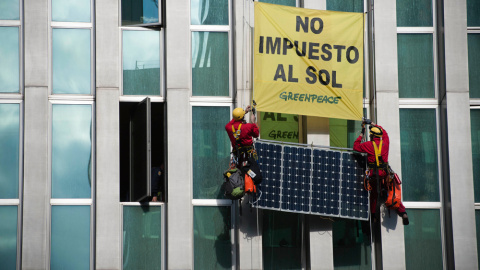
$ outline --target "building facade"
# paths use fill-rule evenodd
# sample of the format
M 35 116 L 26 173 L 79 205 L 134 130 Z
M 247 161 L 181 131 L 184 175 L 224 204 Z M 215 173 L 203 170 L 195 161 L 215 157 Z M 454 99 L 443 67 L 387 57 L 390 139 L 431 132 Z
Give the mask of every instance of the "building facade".
M 390 164 L 402 179 L 402 194 L 411 224 L 403 227 L 400 217 L 382 208 L 381 237 L 371 230 L 367 222 L 255 209 L 245 200 L 240 204 L 224 199 L 220 186 L 230 158 L 230 143 L 224 129 L 233 109 L 250 105 L 253 89 L 253 44 L 254 22 L 253 1 L 225 0 L 74 0 L 0 0 L 0 221 L 0 260 L 2 269 L 478 269 L 480 232 L 480 2 L 473 0 L 440 1 L 418 0 L 357 1 L 353 0 L 272 0 L 262 2 L 313 9 L 365 13 L 365 87 L 364 114 L 388 130 L 390 137 Z M 359 122 L 324 118 L 263 113 L 259 117 L 261 128 L 292 117 L 298 143 L 350 147 L 360 132 Z M 158 191 L 143 180 L 159 178 Z M 153 190 L 158 193 L 158 202 L 146 201 Z

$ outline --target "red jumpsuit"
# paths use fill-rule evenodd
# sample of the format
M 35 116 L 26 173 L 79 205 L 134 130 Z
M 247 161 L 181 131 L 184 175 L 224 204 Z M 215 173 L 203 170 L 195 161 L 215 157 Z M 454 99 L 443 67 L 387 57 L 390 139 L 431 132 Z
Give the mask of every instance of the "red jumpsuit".
M 232 124 L 236 132 L 238 129 L 238 125 L 242 124 L 241 128 L 240 137 L 240 146 L 249 146 L 253 145 L 253 138 L 257 138 L 259 135 L 259 130 L 257 125 L 252 123 L 245 123 L 244 124 L 242 120 L 236 120 L 232 119 L 229 123 L 226 124 L 225 129 L 230 139 L 232 147 L 235 148 L 236 144 L 236 140 L 233 134 L 232 128 Z
M 361 144 L 362 136 L 359 136 L 354 143 L 353 150 L 358 152 L 367 153 L 367 159 L 368 163 L 376 163 L 375 152 L 373 142 L 369 141 L 362 143 Z M 383 160 L 383 162 L 388 163 L 389 144 L 389 140 L 388 133 L 380 125 L 375 126 L 379 128 L 383 131 L 382 141 L 383 140 L 381 152 L 381 156 Z M 370 198 L 371 213 L 375 213 L 376 204 L 377 198 L 377 194 L 376 185 L 372 185 L 372 192 Z M 405 208 L 401 201 L 399 207 L 397 210 L 398 215 L 402 216 L 405 212 Z M 380 179 L 387 177 L 387 172 L 383 169 L 379 169 L 379 175 Z M 381 138 L 373 136 L 373 139 L 379 149 Z M 370 174 L 369 176 L 375 179 L 375 170 L 370 170 Z

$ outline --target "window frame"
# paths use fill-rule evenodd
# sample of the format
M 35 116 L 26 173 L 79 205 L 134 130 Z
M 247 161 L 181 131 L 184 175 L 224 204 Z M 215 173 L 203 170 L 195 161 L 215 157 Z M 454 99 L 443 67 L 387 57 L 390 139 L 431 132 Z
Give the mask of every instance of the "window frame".
M 0 99 L 23 99 L 24 89 L 24 44 L 23 23 L 23 1 L 19 1 L 20 3 L 20 20 L 0 20 L 0 27 L 18 27 L 18 35 L 19 48 L 18 46 L 19 54 L 19 92 L 11 92 L 13 93 L 5 92 L 0 92 Z

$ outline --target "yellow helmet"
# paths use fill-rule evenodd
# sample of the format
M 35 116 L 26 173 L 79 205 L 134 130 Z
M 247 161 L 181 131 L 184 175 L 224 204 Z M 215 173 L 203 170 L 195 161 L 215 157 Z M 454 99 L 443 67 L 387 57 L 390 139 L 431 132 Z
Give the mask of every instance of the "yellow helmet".
M 232 113 L 233 118 L 236 120 L 240 120 L 244 117 L 245 113 L 245 111 L 241 108 L 235 108 Z
M 383 136 L 383 132 L 380 128 L 373 126 L 374 127 L 370 127 L 370 134 L 377 137 L 381 137 Z

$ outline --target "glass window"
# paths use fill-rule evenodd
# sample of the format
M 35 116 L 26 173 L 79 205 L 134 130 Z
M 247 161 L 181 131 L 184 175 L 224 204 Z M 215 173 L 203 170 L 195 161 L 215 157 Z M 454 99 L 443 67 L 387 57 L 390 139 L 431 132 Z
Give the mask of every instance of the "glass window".
M 467 0 L 467 26 L 472 27 L 476 27 L 480 26 L 480 1 L 476 0 Z
M 19 0 L 4 0 L 0 1 L 0 20 L 19 20 L 20 16 L 20 11 L 19 13 L 20 8 L 19 4 Z
M 480 265 L 480 210 L 475 210 L 476 227 L 477 245 L 477 257 L 478 265 Z
M 0 66 L 0 93 L 18 93 L 20 89 L 19 83 L 20 81 L 20 73 L 19 42 L 19 27 L 0 27 L 0 37 L 2 41 L 0 43 L 0 53 L 1 57 Z M 0 13 L 2 12 L 0 7 Z M 2 5 L 0 2 L 0 6 Z
M 264 211 L 263 220 L 262 246 L 263 248 L 263 261 L 265 270 L 288 269 L 302 269 L 302 222 L 299 214 L 293 213 L 274 211 Z
M 192 96 L 229 96 L 229 51 L 228 32 L 192 32 Z
M 191 25 L 229 25 L 228 6 L 229 1 L 225 0 L 191 0 Z
M 52 21 L 75 22 L 91 22 L 90 5 L 90 0 L 67 0 L 69 1 L 61 0 L 52 0 Z
M 410 209 L 408 212 L 410 223 L 410 225 L 404 227 L 405 246 L 405 253 L 406 269 L 443 269 L 441 230 L 440 225 L 441 223 L 439 210 L 428 210 Z
M 354 12 L 363 12 L 364 6 L 364 1 L 362 0 L 327 0 L 327 10 L 333 11 Z
M 162 236 L 161 231 L 162 217 L 161 219 L 162 210 L 161 206 L 151 206 L 147 207 L 133 206 L 123 206 L 123 269 L 130 269 L 134 270 L 139 269 L 160 269 L 162 264 L 161 255 L 162 254 L 161 245 Z
M 193 208 L 194 215 L 193 219 L 194 225 L 194 269 L 232 269 L 232 252 L 231 229 L 231 207 L 203 206 Z
M 125 30 L 123 33 L 123 95 L 160 95 L 160 31 L 129 31 Z
M 0 199 L 9 199 L 18 198 L 19 192 L 19 158 L 20 136 L 20 104 L 0 104 L 0 117 L 1 119 L 0 124 Z
M 9 205 L 7 206 L 0 206 L 0 261 L 3 269 L 9 269 L 16 270 L 17 248 L 17 229 L 18 207 L 15 205 Z
M 396 0 L 397 26 L 400 27 L 429 27 L 433 26 L 433 15 L 432 0 Z
M 217 107 L 195 106 L 192 113 L 193 129 L 192 140 L 193 148 L 193 199 L 225 199 L 219 185 L 223 180 L 222 176 L 224 171 L 229 166 L 230 152 L 231 148 L 229 139 L 224 127 L 230 120 L 230 107 Z
M 405 201 L 439 201 L 438 166 L 437 134 L 436 131 L 436 109 L 400 109 L 400 126 L 401 160 L 403 188 L 403 197 Z
M 468 52 L 469 84 L 470 98 L 480 98 L 480 50 L 477 48 L 480 48 L 480 34 L 477 33 L 473 34 L 468 34 Z M 480 18 L 480 12 L 479 15 Z
M 53 104 L 52 137 L 52 198 L 91 198 L 92 172 L 92 105 L 67 105 Z
M 260 130 L 260 137 L 264 139 L 288 142 L 292 142 L 299 143 L 299 130 L 298 115 L 289 114 L 281 113 L 263 112 L 259 112 L 258 118 L 260 121 L 260 126 L 262 127 Z
M 369 223 L 363 221 L 343 219 L 335 219 L 332 230 L 333 236 L 334 270 L 368 270 L 372 269 L 370 234 Z
M 259 2 L 269 3 L 273 4 L 289 6 L 295 7 L 296 5 L 296 0 L 259 0 Z
M 89 29 L 53 29 L 53 38 L 52 53 L 53 59 L 52 63 L 53 89 L 53 94 L 91 94 L 91 33 Z
M 64 205 L 52 205 L 51 238 L 51 256 L 50 269 L 54 270 L 59 269 L 90 269 L 90 206 L 84 205 L 80 206 Z
M 435 98 L 434 85 L 434 73 L 433 50 L 433 39 L 432 34 L 398 34 L 397 38 L 398 46 L 398 64 L 399 98 Z
M 161 3 L 157 0 L 121 0 L 122 16 L 122 25 L 143 24 L 159 23 L 159 10 Z
M 475 202 L 480 203 L 480 110 L 476 110 L 471 110 L 471 130 L 472 152 L 473 156 L 472 158 L 473 170 L 474 184 L 474 188 Z

